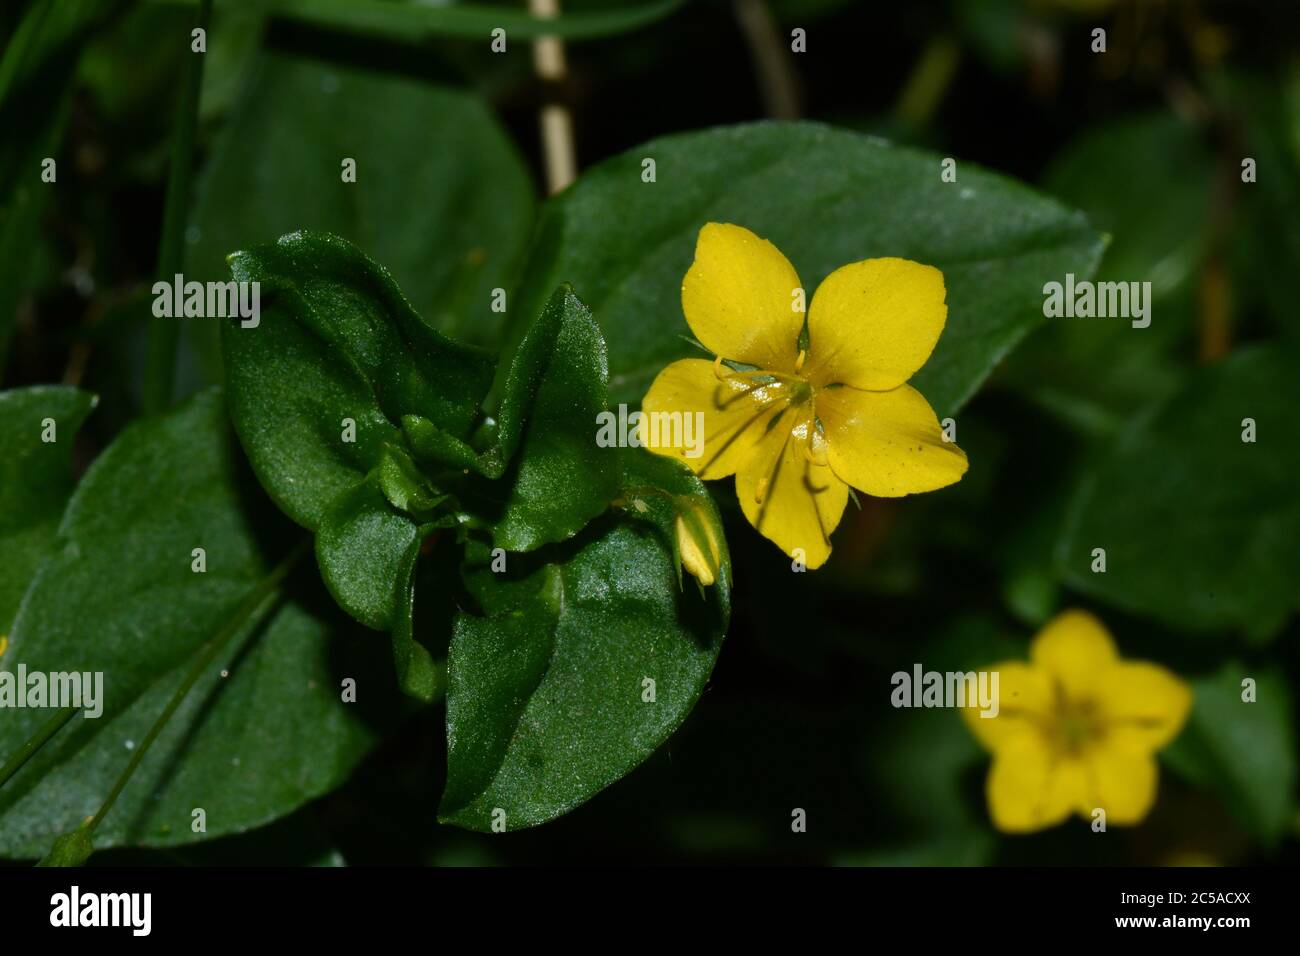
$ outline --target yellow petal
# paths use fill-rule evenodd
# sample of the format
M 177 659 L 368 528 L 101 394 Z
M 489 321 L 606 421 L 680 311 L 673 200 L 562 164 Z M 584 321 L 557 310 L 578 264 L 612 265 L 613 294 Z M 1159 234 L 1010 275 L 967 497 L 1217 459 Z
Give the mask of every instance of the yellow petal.
M 903 384 L 925 363 L 937 342 L 946 321 L 945 289 L 942 273 L 934 267 L 899 258 L 875 258 L 847 265 L 830 274 L 817 289 L 809 309 L 809 350 L 807 370 L 813 385 L 841 383 L 868 390 L 889 390 Z
M 1030 656 L 1033 663 L 1047 670 L 1064 694 L 1072 701 L 1096 700 L 1104 689 L 1108 673 L 1119 658 L 1111 637 L 1097 618 L 1082 610 L 1066 610 L 1051 620 L 1035 638 L 1031 646 Z
M 837 478 L 828 466 L 815 464 L 806 454 L 813 425 L 808 407 L 783 408 L 764 419 L 765 434 L 757 453 L 736 474 L 736 491 L 742 510 L 751 525 L 788 555 L 794 556 L 796 549 L 802 552 L 805 565 L 810 569 L 821 567 L 831 552 L 829 536 L 840 521 L 848 496 L 847 486 Z
M 840 479 L 868 494 L 881 497 L 893 497 L 938 489 L 958 481 L 968 468 L 965 453 L 953 443 L 944 442 L 938 420 L 923 395 L 907 384 L 886 392 L 871 392 L 849 387 L 824 389 L 816 392 L 815 405 L 829 444 L 829 465 Z
M 728 224 L 708 223 L 699 232 L 694 261 L 682 282 L 682 303 L 686 320 L 699 341 L 715 355 L 775 371 L 792 372 L 797 355 L 797 344 L 805 313 L 796 310 L 795 290 L 801 289 L 797 273 L 782 253 L 770 242 L 741 227 Z
M 660 372 L 642 401 L 642 416 L 638 427 L 640 442 L 651 451 L 678 459 L 704 478 L 710 480 L 730 476 L 755 453 L 764 433 L 765 411 L 780 395 L 785 386 L 774 384 L 765 385 L 734 377 L 719 379 L 711 362 L 699 358 L 675 361 Z M 698 412 L 703 414 L 703 428 L 699 428 Z M 691 442 L 686 442 L 688 417 Z M 702 431 L 702 446 L 697 443 Z
M 1028 734 L 1042 737 L 1053 720 L 1053 690 L 1047 674 L 1022 662 L 1006 662 L 986 670 L 998 675 L 998 703 L 996 716 L 984 717 L 978 700 L 970 702 L 961 708 L 962 716 L 976 738 L 986 748 L 993 751 L 1009 746 L 1017 739 Z
M 1158 771 L 1156 761 L 1150 753 L 1141 753 L 1114 746 L 1099 746 L 1090 749 L 1084 758 L 1087 784 L 1086 796 L 1078 808 L 1082 816 L 1091 819 L 1094 808 L 1105 809 L 1107 824 L 1130 825 L 1138 823 L 1146 816 L 1154 802 L 1157 787 Z
M 1061 760 L 1043 740 L 1033 735 L 1024 735 L 996 753 L 987 779 L 986 790 L 992 822 L 1003 832 L 1025 833 L 1056 825 L 1066 819 L 1075 807 L 1083 772 L 1077 761 Z
M 1187 684 L 1167 669 L 1151 663 L 1134 661 L 1120 663 L 1111 668 L 1099 690 L 1098 705 L 1099 716 L 1104 726 L 1106 739 L 1135 752 L 1151 753 L 1168 744 L 1180 732 L 1188 717 L 1192 702 L 1192 692 Z

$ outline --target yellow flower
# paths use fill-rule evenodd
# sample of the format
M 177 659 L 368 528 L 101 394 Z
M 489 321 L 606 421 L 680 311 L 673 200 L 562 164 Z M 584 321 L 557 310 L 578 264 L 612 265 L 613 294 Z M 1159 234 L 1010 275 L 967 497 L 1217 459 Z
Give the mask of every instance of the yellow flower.
M 1158 773 L 1155 753 L 1177 735 L 1188 717 L 1192 696 L 1189 686 L 1168 670 L 1151 663 L 1121 660 L 1109 634 L 1095 616 L 1073 609 L 1057 616 L 1034 638 L 1028 663 L 1010 662 L 993 669 L 999 673 L 999 705 L 996 717 L 981 717 L 978 705 L 962 707 L 963 716 L 979 742 L 994 754 L 986 789 L 993 824 L 1005 832 L 1028 832 L 1056 825 L 1075 812 L 1092 821 L 1095 809 L 1104 809 L 1106 824 L 1136 824 L 1148 814 L 1155 797 Z
M 831 553 L 829 536 L 839 522 L 852 486 L 872 496 L 891 497 L 933 490 L 957 482 L 967 468 L 966 455 L 954 444 L 945 442 L 936 416 L 923 396 L 906 382 L 930 356 L 947 319 L 942 273 L 932 267 L 897 258 L 870 259 L 838 268 L 819 286 L 807 311 L 807 349 L 799 348 L 804 325 L 803 291 L 794 268 L 774 245 L 739 226 L 709 222 L 699 232 L 694 261 L 683 281 L 682 305 L 690 329 L 717 360 L 690 359 L 674 362 L 660 373 L 643 400 L 639 439 L 650 450 L 677 457 L 705 480 L 735 475 L 740 505 L 751 524 L 789 555 L 799 550 L 807 568 L 820 567 Z M 703 420 L 703 448 L 681 424 Z M 723 360 L 751 368 L 734 372 Z

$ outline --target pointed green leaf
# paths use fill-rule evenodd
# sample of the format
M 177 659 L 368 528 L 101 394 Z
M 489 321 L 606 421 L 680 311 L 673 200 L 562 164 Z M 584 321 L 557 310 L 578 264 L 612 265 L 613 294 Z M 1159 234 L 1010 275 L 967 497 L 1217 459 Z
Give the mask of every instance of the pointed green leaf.
M 472 470 L 497 481 L 475 493 L 472 504 L 492 526 L 496 545 L 511 551 L 526 551 L 568 538 L 606 508 L 618 490 L 619 468 L 617 453 L 596 443 L 600 414 L 606 411 L 607 365 L 605 340 L 582 302 L 566 284 L 555 290 L 528 330 L 516 352 L 505 381 L 501 408 L 488 447 L 481 453 L 418 415 L 403 418 L 403 432 L 415 456 L 428 465 Z
M 232 419 L 260 481 L 285 512 L 305 527 L 315 528 L 332 500 L 356 486 L 380 461 L 385 444 L 402 445 L 399 427 L 403 414 L 419 414 L 453 435 L 464 437 L 475 421 L 495 366 L 484 352 L 456 344 L 428 326 L 411 307 L 387 272 L 343 239 L 320 234 L 294 233 L 275 242 L 231 257 L 235 280 L 260 283 L 261 315 L 256 327 L 230 321 L 222 329 Z
M 471 552 L 465 580 L 484 613 L 458 613 L 451 646 L 448 694 L 448 781 L 439 813 L 442 820 L 486 832 L 498 820 L 511 830 L 542 823 L 569 811 L 636 767 L 682 723 L 702 692 L 717 656 L 730 612 L 728 576 L 704 591 L 680 586 L 671 530 L 632 504 L 630 495 L 622 509 L 592 523 L 575 540 L 527 555 L 510 555 L 505 572 L 493 572 L 485 545 Z M 657 462 L 637 470 L 627 483 L 645 498 L 690 494 L 715 525 L 718 517 L 700 481 L 667 460 L 661 464 L 675 470 L 664 489 L 649 490 L 654 477 L 664 477 Z
M 570 537 L 608 506 L 618 489 L 618 459 L 613 450 L 600 447 L 596 442 L 597 416 L 606 409 L 606 350 L 604 341 L 589 312 L 571 289 L 564 287 L 554 292 L 526 339 L 511 372 L 500 417 L 500 455 L 507 460 L 517 443 L 516 462 L 505 478 L 504 507 L 494 527 L 494 543 L 509 551 L 526 551 Z
M 128 428 L 92 465 L 66 507 L 55 552 L 42 565 L 21 606 L 4 662 L 6 671 L 102 673 L 102 717 L 77 716 L 0 789 L 0 856 L 37 857 L 96 810 L 206 641 L 248 600 L 272 564 L 265 549 L 287 550 L 296 530 L 273 512 L 242 463 L 218 393 L 207 391 L 163 418 L 146 419 Z M 341 616 L 307 570 L 287 582 L 270 610 L 232 642 L 193 688 L 95 833 L 95 846 L 176 845 L 238 832 L 269 822 L 337 786 L 396 717 L 388 664 Z M 0 724 L 0 754 L 11 755 L 53 712 L 45 707 L 7 708 Z M 357 703 L 344 703 L 339 688 L 346 677 L 357 681 Z M 206 810 L 206 833 L 192 829 L 194 808 Z M 195 548 L 204 548 L 205 572 L 195 572 Z

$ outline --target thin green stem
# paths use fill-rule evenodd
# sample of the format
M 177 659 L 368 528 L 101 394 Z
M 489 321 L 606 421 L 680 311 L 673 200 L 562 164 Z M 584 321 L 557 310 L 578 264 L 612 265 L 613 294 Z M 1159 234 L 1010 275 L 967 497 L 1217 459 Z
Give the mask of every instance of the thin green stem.
M 151 727 L 101 806 L 86 826 L 87 835 L 91 834 L 109 812 L 148 751 L 195 684 L 232 639 L 244 630 L 246 624 L 260 620 L 262 615 L 275 601 L 279 585 L 299 559 L 309 550 L 311 539 L 306 538 L 260 582 L 224 627 L 215 634 L 202 646 L 194 663 L 164 709 Z
M 895 118 L 913 130 L 922 128 L 929 122 L 949 89 L 961 57 L 961 48 L 951 36 L 940 35 L 931 39 L 909 76 L 895 108 Z
M 50 739 L 74 716 L 78 709 L 77 707 L 69 706 L 59 710 L 44 724 L 35 733 L 0 769 L 0 788 Z
M 194 143 L 205 53 L 192 52 L 184 69 L 174 124 L 162 230 L 157 259 L 157 278 L 169 282 L 181 271 L 184 257 L 184 235 L 189 203 Z M 179 339 L 178 318 L 155 317 L 151 320 L 143 383 L 143 406 L 146 414 L 162 412 L 170 406 L 174 387 L 176 351 Z M 206 32 L 210 19 L 213 0 L 201 0 L 196 26 Z

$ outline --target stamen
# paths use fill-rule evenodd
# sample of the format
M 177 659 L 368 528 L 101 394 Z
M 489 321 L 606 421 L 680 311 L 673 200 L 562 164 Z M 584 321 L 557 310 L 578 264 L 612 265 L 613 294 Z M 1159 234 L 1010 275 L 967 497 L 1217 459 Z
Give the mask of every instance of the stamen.
M 713 368 L 715 377 L 720 381 L 724 381 L 731 376 L 732 373 L 723 371 L 723 360 L 720 355 L 715 357 Z
M 761 477 L 758 482 L 755 491 L 755 503 L 761 505 L 765 498 L 769 483 L 769 477 Z
M 807 349 L 801 349 L 796 360 L 795 369 L 795 373 L 800 373 L 802 369 L 807 356 Z

